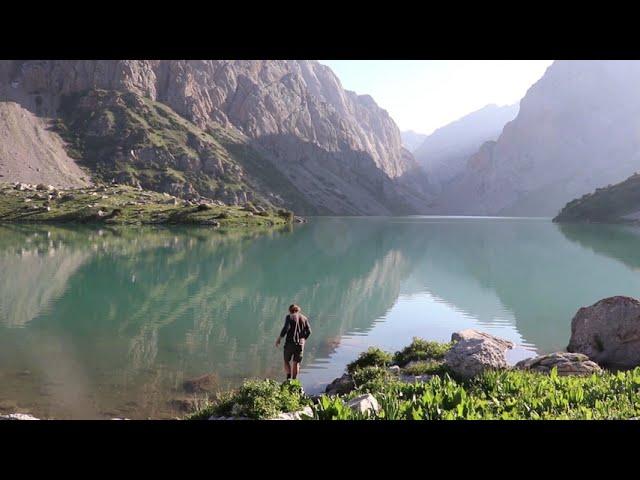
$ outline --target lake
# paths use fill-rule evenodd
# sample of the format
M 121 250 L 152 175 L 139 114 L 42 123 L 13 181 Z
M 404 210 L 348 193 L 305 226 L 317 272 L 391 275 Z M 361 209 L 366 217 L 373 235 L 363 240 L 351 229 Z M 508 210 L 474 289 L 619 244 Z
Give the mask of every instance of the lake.
M 631 226 L 557 225 L 546 219 L 433 217 L 310 218 L 310 223 L 267 233 L 220 233 L 203 228 L 88 228 L 57 226 L 0 226 L 0 412 L 20 411 L 53 418 L 171 418 L 183 415 L 185 406 L 201 400 L 203 395 L 184 391 L 184 381 L 209 374 L 215 389 L 231 388 L 250 376 L 283 379 L 281 352 L 273 347 L 289 303 L 298 303 L 310 319 L 313 332 L 306 349 L 301 376 L 307 393 L 320 392 L 360 352 L 374 344 L 393 352 L 409 343 L 413 336 L 448 342 L 453 331 L 473 327 L 511 340 L 519 344 L 510 361 L 566 348 L 570 334 L 570 322 L 577 309 L 610 295 L 640 296 L 640 229 Z

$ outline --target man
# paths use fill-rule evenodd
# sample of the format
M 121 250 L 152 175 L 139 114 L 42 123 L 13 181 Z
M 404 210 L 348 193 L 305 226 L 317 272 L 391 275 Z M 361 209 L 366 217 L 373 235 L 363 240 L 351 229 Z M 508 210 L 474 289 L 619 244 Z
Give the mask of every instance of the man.
M 285 323 L 274 346 L 279 347 L 282 338 L 286 336 L 284 348 L 284 366 L 287 376 L 287 380 L 292 379 L 296 379 L 299 373 L 300 365 L 302 360 L 305 341 L 311 335 L 311 329 L 308 319 L 300 313 L 300 307 L 294 304 L 289 306 L 289 313 L 285 318 Z

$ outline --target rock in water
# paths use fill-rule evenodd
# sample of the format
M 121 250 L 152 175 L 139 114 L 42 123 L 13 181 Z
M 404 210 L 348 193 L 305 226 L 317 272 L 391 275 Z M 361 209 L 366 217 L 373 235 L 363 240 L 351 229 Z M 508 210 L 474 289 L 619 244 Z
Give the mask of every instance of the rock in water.
M 355 384 L 351 375 L 345 373 L 341 377 L 337 378 L 326 387 L 325 392 L 328 395 L 343 395 L 348 393 L 355 389 Z
M 615 368 L 632 368 L 640 365 L 640 302 L 632 297 L 616 296 L 603 299 L 591 306 L 581 308 L 573 318 L 571 326 L 571 336 L 567 351 L 572 352 L 583 353 L 599 365 Z
M 556 352 L 551 354 L 539 356 L 523 360 L 517 363 L 514 367 L 524 370 L 530 370 L 543 373 L 549 373 L 556 366 L 558 375 L 564 376 L 567 375 L 589 375 L 593 373 L 600 372 L 601 368 L 594 362 L 590 360 L 586 355 L 578 353 Z
M 508 367 L 504 353 L 515 345 L 511 342 L 473 329 L 467 329 L 453 334 L 451 340 L 455 343 L 445 356 L 445 363 L 455 375 L 464 378 L 471 378 L 489 369 L 503 369 Z

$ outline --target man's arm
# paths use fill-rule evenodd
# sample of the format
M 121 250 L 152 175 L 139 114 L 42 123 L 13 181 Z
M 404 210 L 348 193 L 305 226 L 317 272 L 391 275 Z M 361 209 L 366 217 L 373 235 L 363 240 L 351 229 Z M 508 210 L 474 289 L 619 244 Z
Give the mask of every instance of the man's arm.
M 308 339 L 312 332 L 308 318 L 305 323 L 305 328 L 303 334 L 304 332 L 304 338 L 305 340 Z
M 276 341 L 275 346 L 278 347 L 280 343 L 282 338 L 286 335 L 290 327 L 289 316 L 285 317 L 285 323 L 281 331 L 279 336 Z

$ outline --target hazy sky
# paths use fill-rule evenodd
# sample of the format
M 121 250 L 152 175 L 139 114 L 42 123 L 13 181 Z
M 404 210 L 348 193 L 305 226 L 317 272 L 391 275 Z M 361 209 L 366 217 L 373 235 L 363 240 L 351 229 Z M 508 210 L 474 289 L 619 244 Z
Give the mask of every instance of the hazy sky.
M 525 94 L 528 88 L 540 78 L 552 60 L 431 60 L 427 61 L 381 60 L 320 60 L 324 64 L 329 65 L 340 79 L 343 87 L 361 94 L 370 94 L 380 106 L 388 111 L 401 130 L 413 130 L 420 133 L 429 134 L 435 129 L 491 103 L 502 105 L 517 103 Z

